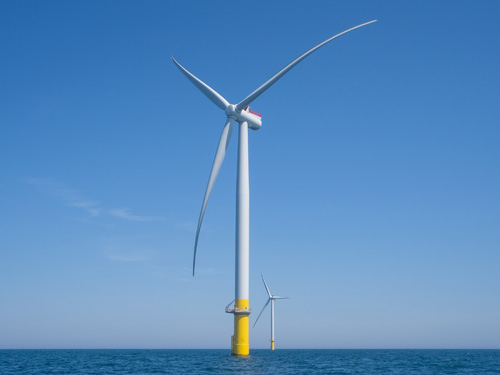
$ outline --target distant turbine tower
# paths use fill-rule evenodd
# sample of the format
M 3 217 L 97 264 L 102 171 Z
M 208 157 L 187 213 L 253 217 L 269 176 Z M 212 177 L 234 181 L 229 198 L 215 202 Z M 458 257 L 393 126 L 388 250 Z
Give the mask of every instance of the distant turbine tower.
M 173 62 L 188 79 L 209 99 L 220 108 L 225 111 L 227 118 L 217 149 L 201 209 L 195 240 L 193 263 L 193 277 L 195 269 L 197 247 L 200 230 L 206 207 L 210 194 L 224 158 L 232 133 L 235 121 L 239 123 L 238 166 L 237 173 L 236 239 L 235 305 L 233 309 L 226 309 L 226 312 L 234 313 L 234 332 L 231 343 L 231 353 L 235 355 L 249 355 L 248 317 L 250 313 L 249 304 L 249 182 L 248 159 L 248 129 L 257 130 L 262 126 L 261 115 L 250 110 L 249 105 L 297 64 L 319 48 L 336 38 L 351 31 L 377 21 L 373 20 L 354 27 L 340 33 L 322 42 L 294 60 L 273 76 L 265 83 L 236 105 L 231 104 L 218 93 L 184 68 L 172 57 Z
M 274 335 L 274 301 L 280 299 L 290 299 L 290 297 L 286 297 L 274 296 L 271 294 L 266 282 L 262 274 L 261 274 L 263 282 L 269 297 L 267 301 L 258 316 L 254 324 L 254 328 L 257 323 L 258 320 L 265 309 L 269 303 L 270 301 L 271 303 L 271 350 L 274 350 L 274 342 L 275 344 Z

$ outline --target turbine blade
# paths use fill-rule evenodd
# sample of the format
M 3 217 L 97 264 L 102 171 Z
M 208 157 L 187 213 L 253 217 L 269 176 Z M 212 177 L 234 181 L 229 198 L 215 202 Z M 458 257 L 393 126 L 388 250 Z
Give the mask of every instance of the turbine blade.
M 263 274 L 261 274 L 262 279 L 264 283 L 266 290 L 269 296 L 270 299 L 272 296 L 263 276 Z
M 236 106 L 236 110 L 241 111 L 270 87 L 275 83 L 284 75 L 296 65 L 312 53 L 324 45 L 337 38 L 351 31 L 377 21 L 373 20 L 374 21 L 367 22 L 351 28 L 333 36 L 321 43 L 312 48 L 294 60 L 282 69 L 252 93 L 239 103 Z
M 276 296 L 272 296 L 273 299 L 291 299 L 291 297 L 284 297 Z
M 225 110 L 229 104 L 223 97 L 210 87 L 202 81 L 196 77 L 188 71 L 175 60 L 172 55 L 172 60 L 174 63 L 180 70 L 199 90 L 208 98 L 221 109 Z
M 257 318 L 255 322 L 253 327 L 255 327 L 256 324 L 261 315 L 271 300 L 272 299 L 268 299 L 268 300 L 262 309 Z
M 200 230 L 206 207 L 208 200 L 217 176 L 225 156 L 226 151 L 230 141 L 234 125 L 235 120 L 232 118 L 228 118 L 226 123 L 223 129 L 222 133 L 215 156 L 207 186 L 201 210 L 199 218 L 195 241 L 193 261 L 193 277 L 195 273 L 195 266 L 197 250 L 197 246 L 199 237 Z

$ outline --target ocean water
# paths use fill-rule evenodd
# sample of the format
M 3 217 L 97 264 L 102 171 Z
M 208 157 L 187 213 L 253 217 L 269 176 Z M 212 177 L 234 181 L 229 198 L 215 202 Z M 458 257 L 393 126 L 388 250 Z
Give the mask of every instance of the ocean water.
M 252 350 L 250 357 L 244 358 L 231 356 L 229 350 L 0 350 L 0 375 L 65 374 L 100 374 L 104 375 L 135 374 L 191 374 L 299 374 L 379 374 L 383 375 L 404 374 L 416 375 L 445 374 L 457 374 L 480 375 L 500 374 L 500 350 L 277 350 L 273 352 L 269 350 Z

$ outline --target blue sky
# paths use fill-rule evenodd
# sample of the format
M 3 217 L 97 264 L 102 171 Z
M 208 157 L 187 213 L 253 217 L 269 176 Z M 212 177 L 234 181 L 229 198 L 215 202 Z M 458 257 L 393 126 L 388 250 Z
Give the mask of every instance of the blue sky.
M 500 199 L 499 148 L 500 82 L 500 3 L 496 1 L 359 1 L 257 2 L 197 1 L 12 1 L 0 3 L 0 99 L 3 107 L 0 113 L 0 348 L 229 348 L 233 317 L 224 313 L 224 306 L 234 298 L 234 240 L 236 141 L 231 144 L 210 200 L 200 238 L 196 277 L 191 277 L 192 252 L 197 219 L 217 142 L 226 116 L 194 88 L 171 63 L 170 55 L 233 103 L 240 101 L 287 63 L 321 41 L 345 29 L 373 19 L 380 21 L 335 40 L 306 59 L 251 105 L 264 116 L 262 129 L 250 133 L 251 241 L 251 325 L 267 298 L 259 274 L 264 274 L 273 294 L 296 297 L 276 304 L 276 348 L 500 348 Z M 251 334 L 251 349 L 269 346 L 269 316 L 265 314 Z

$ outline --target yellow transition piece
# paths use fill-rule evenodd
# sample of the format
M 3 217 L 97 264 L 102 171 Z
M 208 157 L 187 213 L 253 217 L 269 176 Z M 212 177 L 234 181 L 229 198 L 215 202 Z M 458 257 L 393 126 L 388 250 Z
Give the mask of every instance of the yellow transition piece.
M 236 355 L 240 355 L 244 356 L 249 355 L 249 299 L 235 299 L 234 326 L 234 334 L 231 340 L 231 354 Z

